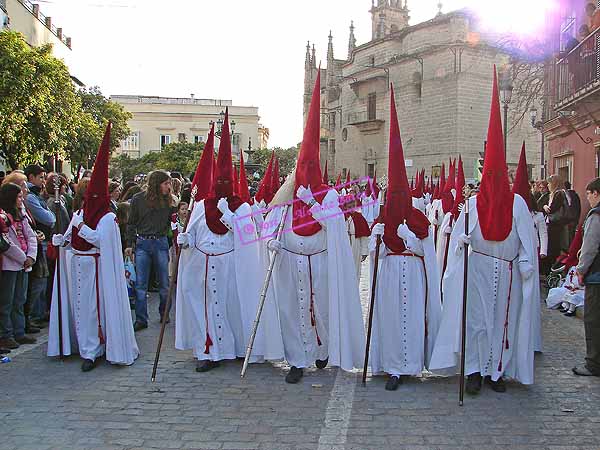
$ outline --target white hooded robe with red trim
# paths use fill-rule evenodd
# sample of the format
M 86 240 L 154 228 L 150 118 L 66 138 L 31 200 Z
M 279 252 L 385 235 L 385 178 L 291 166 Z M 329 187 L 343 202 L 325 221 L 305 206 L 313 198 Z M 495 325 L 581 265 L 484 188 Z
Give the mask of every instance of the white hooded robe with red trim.
M 180 350 L 192 349 L 195 359 L 216 361 L 244 357 L 258 306 L 261 284 L 264 278 L 261 269 L 261 258 L 256 227 L 252 215 L 251 207 L 245 202 L 230 216 L 221 219 L 230 231 L 222 235 L 214 233 L 207 227 L 204 200 L 195 204 L 187 229 L 190 240 L 189 247 L 182 249 L 177 285 L 176 310 L 176 348 Z M 251 362 L 282 359 L 282 350 L 280 330 L 274 307 L 266 306 L 253 349 Z M 212 344 L 206 352 L 207 329 Z
M 78 235 L 93 246 L 92 250 L 83 251 L 75 250 L 69 245 L 59 248 L 60 282 L 59 287 L 56 271 L 51 306 L 47 356 L 59 356 L 58 309 L 58 289 L 61 293 L 63 341 L 63 355 L 70 355 L 78 352 L 82 358 L 94 360 L 104 354 L 111 364 L 131 365 L 138 356 L 139 352 L 134 333 L 123 260 L 120 233 L 115 214 L 110 211 L 101 218 L 95 230 L 84 224 Z M 64 237 L 66 242 L 70 242 L 73 226 L 71 222 Z M 105 344 L 101 344 L 99 337 L 98 320 L 99 318 Z M 96 293 L 96 275 L 98 275 L 98 301 Z M 98 313 L 97 304 L 101 307 Z
M 494 382 L 504 375 L 525 384 L 532 384 L 534 379 L 534 315 L 539 308 L 535 303 L 540 298 L 529 295 L 536 287 L 537 277 L 533 276 L 526 280 L 522 279 L 518 266 L 520 261 L 528 261 L 537 271 L 537 241 L 530 212 L 525 202 L 519 195 L 514 195 L 512 229 L 504 241 L 488 241 L 483 238 L 478 220 L 477 197 L 469 199 L 469 234 L 471 238 L 469 254 L 467 313 L 466 375 L 478 372 L 483 376 L 491 376 Z M 464 274 L 463 257 L 464 248 L 457 238 L 465 232 L 465 215 L 463 209 L 451 233 L 447 269 L 443 281 L 444 303 L 442 319 L 429 369 L 443 374 L 456 374 L 459 369 Z M 505 336 L 505 322 L 508 316 L 507 334 Z
M 364 362 L 365 332 L 355 268 L 343 213 L 339 205 L 339 198 L 335 189 L 329 189 L 320 205 L 316 204 L 309 210 L 313 217 L 321 226 L 321 230 L 311 236 L 301 236 L 292 231 L 292 205 L 276 206 L 266 218 L 264 237 L 275 236 L 277 228 L 282 220 L 284 209 L 289 208 L 281 241 L 282 247 L 276 258 L 267 303 L 277 304 L 286 360 L 290 365 L 300 368 L 310 367 L 317 360 L 329 359 L 329 365 L 339 367 L 347 371 L 362 367 Z M 269 239 L 264 239 L 265 246 Z

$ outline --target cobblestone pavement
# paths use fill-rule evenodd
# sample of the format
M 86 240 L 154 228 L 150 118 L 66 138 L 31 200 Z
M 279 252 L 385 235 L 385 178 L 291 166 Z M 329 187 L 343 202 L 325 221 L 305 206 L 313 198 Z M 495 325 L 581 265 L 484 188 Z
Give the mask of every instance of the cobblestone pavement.
M 105 363 L 86 375 L 79 370 L 80 360 L 74 356 L 62 362 L 45 357 L 46 344 L 17 351 L 12 363 L 0 365 L 0 450 L 55 449 L 289 449 L 318 450 L 409 449 L 600 449 L 600 379 L 574 377 L 569 369 L 583 360 L 583 321 L 544 310 L 545 353 L 536 357 L 536 385 L 526 387 L 509 382 L 507 394 L 498 394 L 485 387 L 478 398 L 467 398 L 464 407 L 459 408 L 457 378 L 410 379 L 395 392 L 384 391 L 384 378 L 369 379 L 366 387 L 361 386 L 359 374 L 339 373 L 336 369 L 308 370 L 302 382 L 294 386 L 284 383 L 285 367 L 272 365 L 250 366 L 246 379 L 239 379 L 240 361 L 230 362 L 208 374 L 195 373 L 191 353 L 174 351 L 174 321 L 168 325 L 163 354 L 156 383 L 149 381 L 159 327 L 155 299 L 150 305 L 154 313 L 150 328 L 137 334 L 142 356 L 132 367 L 113 367 Z M 365 307 L 368 299 L 368 282 L 363 278 L 361 288 Z

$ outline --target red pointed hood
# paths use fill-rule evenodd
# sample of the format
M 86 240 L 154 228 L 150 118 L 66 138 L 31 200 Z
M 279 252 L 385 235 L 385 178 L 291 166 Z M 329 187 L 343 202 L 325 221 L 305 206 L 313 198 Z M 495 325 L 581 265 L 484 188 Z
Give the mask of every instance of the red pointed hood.
M 378 184 L 377 183 L 377 172 L 375 169 L 374 173 L 374 177 L 372 182 L 373 192 L 375 199 L 378 199 L 380 191 L 381 190 Z
M 459 205 L 464 203 L 463 189 L 465 185 L 464 169 L 463 167 L 462 158 L 459 156 L 457 175 L 455 180 L 456 196 L 454 200 L 454 204 L 452 210 L 452 214 L 455 219 L 457 219 L 459 215 Z
M 90 228 L 95 230 L 101 218 L 105 215 L 110 212 L 110 197 L 108 187 L 108 171 L 110 152 L 110 143 L 112 123 L 108 122 L 105 133 L 97 154 L 91 178 L 85 193 L 83 208 L 83 215 L 84 223 Z M 74 249 L 81 251 L 86 251 L 94 248 L 90 243 L 79 236 L 77 228 L 73 228 L 72 233 L 72 245 Z
M 239 181 L 239 192 L 238 194 L 242 202 L 246 202 L 250 204 L 253 202 L 250 195 L 249 189 L 245 167 L 243 151 L 240 151 L 240 158 Z
M 270 194 L 269 203 L 271 202 L 274 196 L 280 188 L 280 177 L 279 164 L 279 160 L 276 156 L 275 159 L 272 173 L 272 177 L 270 187 Z
M 228 231 L 227 227 L 220 221 L 222 214 L 217 208 L 217 203 L 220 198 L 226 198 L 228 202 L 230 211 L 235 212 L 242 203 L 239 197 L 234 194 L 235 181 L 234 176 L 234 168 L 232 163 L 231 142 L 229 123 L 228 109 L 227 107 L 221 135 L 219 149 L 213 181 L 213 187 L 211 195 L 205 202 L 205 210 L 207 225 L 214 234 L 225 235 Z
M 370 198 L 373 196 L 372 181 L 370 178 L 371 177 L 368 177 L 365 189 L 365 196 L 366 198 Z
M 433 200 L 435 200 L 439 199 L 439 191 L 440 181 L 438 180 L 435 185 L 434 191 L 432 197 Z
M 338 176 L 335 184 L 335 187 L 338 191 L 341 185 L 341 172 Z
M 208 197 L 212 191 L 213 177 L 213 169 L 215 164 L 214 155 L 214 124 L 213 124 L 210 131 L 195 173 L 192 183 L 192 190 L 196 187 L 195 201 L 200 201 Z
M 406 221 L 410 229 L 421 239 L 427 236 L 429 221 L 421 212 L 412 207 L 411 191 L 408 181 L 396 107 L 393 85 L 391 85 L 390 106 L 391 115 L 390 120 L 389 154 L 388 161 L 388 184 L 386 194 L 386 202 L 384 207 L 383 215 L 378 221 L 384 220 L 385 228 L 383 240 L 388 248 L 395 252 L 402 253 L 405 249 L 404 243 L 397 233 L 398 226 Z
M 496 67 L 494 67 L 492 100 L 487 139 L 487 145 L 482 177 L 479 191 L 477 198 L 478 219 L 484 239 L 491 241 L 504 241 L 508 236 L 512 228 L 514 194 L 511 193 L 504 151 L 503 133 L 501 119 Z
M 532 201 L 530 188 L 528 176 L 528 170 L 526 156 L 525 142 L 523 141 L 519 162 L 515 175 L 512 193 L 520 195 L 524 199 L 528 206 L 530 211 L 532 210 Z
M 323 184 L 327 185 L 329 184 L 328 169 L 328 161 L 326 161 L 324 169 L 323 178 Z
M 351 182 L 351 179 L 350 170 L 347 171 L 346 182 L 346 186 L 344 187 L 348 188 Z
M 234 195 L 239 195 L 239 185 L 238 174 L 237 170 L 235 166 L 233 166 L 233 191 Z
M 320 69 L 319 69 L 313 92 L 305 129 L 296 167 L 293 212 L 293 229 L 296 234 L 304 236 L 310 236 L 320 231 L 322 226 L 313 218 L 307 205 L 296 196 L 299 186 L 310 187 L 316 200 L 321 203 L 328 189 L 324 184 L 320 166 Z
M 275 153 L 273 151 L 269 162 L 264 175 L 259 185 L 258 191 L 255 195 L 255 199 L 258 203 L 264 199 L 266 204 L 265 196 L 269 196 L 270 185 L 272 178 L 273 165 L 275 157 Z
M 455 165 L 451 160 L 449 163 L 449 170 L 448 177 L 444 185 L 444 189 L 441 195 L 443 212 L 446 213 L 451 212 L 454 205 L 454 198 L 451 191 L 455 188 Z

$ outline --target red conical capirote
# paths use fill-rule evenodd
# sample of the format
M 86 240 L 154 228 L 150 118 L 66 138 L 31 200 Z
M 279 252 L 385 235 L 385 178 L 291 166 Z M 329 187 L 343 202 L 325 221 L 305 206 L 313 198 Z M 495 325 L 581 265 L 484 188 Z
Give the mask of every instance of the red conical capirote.
M 404 241 L 398 236 L 397 230 L 399 225 L 406 222 L 409 228 L 421 239 L 427 236 L 429 223 L 428 219 L 419 211 L 412 207 L 412 197 L 407 175 L 395 101 L 393 85 L 391 85 L 390 104 L 390 124 L 388 170 L 388 184 L 386 194 L 386 200 L 382 217 L 378 221 L 384 220 L 385 225 L 383 241 L 393 252 L 402 253 L 405 249 Z
M 482 177 L 479 192 L 477 196 L 477 203 L 478 219 L 484 240 L 492 241 L 504 241 L 510 233 L 512 228 L 513 208 L 514 196 L 510 189 L 507 166 L 506 165 L 500 107 L 496 67 L 494 66 L 492 99 L 487 139 L 487 144 Z
M 271 157 L 259 186 L 257 193 L 255 195 L 255 199 L 258 203 L 265 199 L 265 203 L 270 203 L 264 197 L 269 197 L 270 185 L 272 180 L 272 176 L 273 166 L 275 158 L 275 153 L 276 152 L 272 151 Z
M 205 146 L 196 169 L 192 183 L 192 190 L 196 187 L 195 201 L 199 201 L 203 200 L 209 196 L 212 190 L 214 172 L 213 171 L 215 163 L 214 154 L 214 123 L 209 132 Z
M 250 195 L 249 189 L 245 167 L 243 151 L 240 151 L 240 158 L 239 181 L 239 192 L 238 194 L 242 202 L 246 202 L 250 204 L 253 202 Z
M 530 187 L 529 183 L 527 162 L 526 157 L 525 141 L 523 141 L 520 157 L 513 184 L 513 188 L 512 193 L 520 195 L 524 199 L 527 204 L 530 211 L 532 210 L 532 200 Z
M 108 175 L 110 152 L 110 146 L 112 123 L 108 122 L 105 131 L 104 136 L 99 148 L 95 161 L 92 174 L 84 196 L 83 213 L 84 223 L 90 228 L 95 230 L 100 220 L 105 215 L 110 212 L 110 198 L 108 186 Z M 81 251 L 91 250 L 93 247 L 89 242 L 79 237 L 77 228 L 73 228 L 71 243 L 74 249 Z
M 464 203 L 464 198 L 463 191 L 465 184 L 464 170 L 461 156 L 459 156 L 457 175 L 456 174 L 455 182 L 456 196 L 454 200 L 454 205 L 452 209 L 452 214 L 455 219 L 457 219 L 459 215 L 459 205 Z
M 298 187 L 303 186 L 311 190 L 316 200 L 321 203 L 328 189 L 324 184 L 320 166 L 320 67 L 313 91 L 307 120 L 300 151 L 298 157 L 296 168 L 293 213 L 293 229 L 296 234 L 304 236 L 311 236 L 321 230 L 321 226 L 313 217 L 307 204 L 297 197 Z

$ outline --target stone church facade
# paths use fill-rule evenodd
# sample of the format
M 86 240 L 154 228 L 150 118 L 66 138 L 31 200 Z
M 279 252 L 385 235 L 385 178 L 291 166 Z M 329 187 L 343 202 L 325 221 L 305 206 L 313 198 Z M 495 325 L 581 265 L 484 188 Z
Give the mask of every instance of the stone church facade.
M 321 68 L 321 147 L 322 165 L 328 160 L 330 177 L 335 178 L 340 171 L 344 177 L 348 169 L 353 177 L 372 175 L 376 170 L 379 177 L 387 172 L 389 128 L 390 82 L 394 87 L 409 178 L 419 169 L 425 168 L 427 174 L 438 169 L 440 162 L 463 155 L 466 179 L 476 178 L 478 160 L 486 139 L 491 97 L 493 66 L 506 67 L 510 56 L 496 43 L 498 38 L 478 28 L 477 20 L 466 10 L 437 15 L 431 20 L 410 26 L 407 0 L 379 0 L 372 3 L 372 40 L 357 46 L 351 24 L 347 59 L 336 59 L 333 49 L 333 38 L 330 32 L 326 68 Z M 530 126 L 527 114 L 525 119 L 509 133 L 507 162 L 513 170 L 517 166 L 522 140 L 526 141 L 530 166 L 539 163 L 540 135 Z M 308 112 L 312 90 L 318 69 L 315 46 L 305 48 L 304 123 Z

